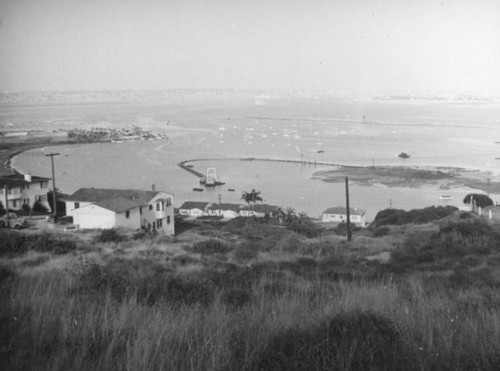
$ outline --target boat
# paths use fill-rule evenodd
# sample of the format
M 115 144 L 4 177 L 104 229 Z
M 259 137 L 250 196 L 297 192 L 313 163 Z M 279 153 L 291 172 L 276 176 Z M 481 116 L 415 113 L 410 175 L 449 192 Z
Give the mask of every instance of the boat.
M 410 155 L 404 152 L 402 152 L 397 156 L 404 159 L 411 157 L 410 156 Z
M 194 189 L 193 187 L 193 191 L 201 192 L 205 190 L 203 188 L 199 188 L 195 187 Z
M 235 192 L 235 189 L 231 188 L 229 188 L 228 191 L 231 192 Z
M 439 199 L 444 201 L 453 199 L 453 196 L 451 195 L 441 195 L 440 194 Z

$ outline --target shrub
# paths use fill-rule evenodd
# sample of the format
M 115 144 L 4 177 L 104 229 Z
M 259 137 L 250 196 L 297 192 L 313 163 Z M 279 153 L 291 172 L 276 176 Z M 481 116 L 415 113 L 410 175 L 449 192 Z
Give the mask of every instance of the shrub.
M 33 209 L 32 207 L 33 212 L 40 213 L 44 213 L 44 214 L 49 212 L 48 208 L 42 204 L 39 200 L 36 200 L 33 205 Z
M 44 233 L 42 234 L 36 234 L 28 235 L 7 231 L 0 233 L 0 240 L 3 242 L 0 245 L 0 255 L 14 255 L 23 254 L 29 251 L 48 252 L 52 252 L 56 254 L 65 254 L 76 249 L 76 242 L 65 238 Z
M 7 265 L 3 263 L 0 263 L 0 284 L 4 283 L 5 282 L 13 280 L 16 276 L 16 272 L 14 268 L 10 265 Z
M 109 242 L 120 242 L 124 240 L 124 236 L 120 235 L 118 231 L 115 229 L 105 229 L 100 232 L 100 234 L 96 237 L 96 241 L 104 243 Z
M 385 236 L 389 234 L 390 230 L 387 226 L 382 226 L 374 229 L 373 233 L 374 237 L 381 237 Z
M 25 213 L 29 213 L 31 210 L 31 206 L 29 204 L 25 203 L 22 205 L 22 209 Z
M 411 223 L 422 224 L 441 219 L 453 213 L 458 210 L 456 207 L 450 206 L 443 207 L 443 206 L 433 206 L 422 209 L 416 209 L 408 211 L 397 209 L 386 209 L 378 212 L 372 224 L 373 227 L 379 227 L 385 225 L 399 225 Z
M 475 205 L 482 208 L 493 205 L 493 200 L 492 202 L 491 198 L 486 195 L 473 193 L 474 194 L 470 194 L 466 195 L 463 201 L 464 204 L 470 204 L 472 199 L 474 201 Z
M 186 247 L 185 250 L 192 253 L 198 253 L 203 255 L 220 254 L 224 254 L 232 250 L 233 248 L 222 241 L 217 239 L 210 239 L 208 240 L 202 241 L 194 243 L 191 247 Z
M 287 229 L 302 235 L 306 237 L 311 238 L 317 237 L 321 234 L 321 230 L 312 223 L 305 223 L 291 222 L 293 223 L 287 225 Z
M 410 359 L 406 359 L 402 341 L 399 333 L 391 321 L 377 314 L 371 313 L 354 312 L 340 314 L 320 325 L 309 329 L 299 329 L 291 328 L 280 332 L 270 340 L 261 357 L 257 369 L 262 370 L 372 370 L 405 369 L 411 368 Z
M 258 255 L 258 248 L 256 244 L 254 243 L 247 242 L 243 242 L 236 247 L 234 251 L 234 257 L 237 262 L 243 262 L 249 260 L 255 259 Z

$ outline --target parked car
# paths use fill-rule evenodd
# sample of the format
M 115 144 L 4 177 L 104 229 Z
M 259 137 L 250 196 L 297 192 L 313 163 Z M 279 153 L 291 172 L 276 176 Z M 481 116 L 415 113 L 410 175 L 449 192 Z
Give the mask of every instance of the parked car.
M 12 212 L 8 214 L 8 219 L 6 214 L 0 217 L 0 227 L 8 227 L 18 229 L 22 229 L 27 227 L 27 223 L 26 219 L 20 217 L 16 214 Z

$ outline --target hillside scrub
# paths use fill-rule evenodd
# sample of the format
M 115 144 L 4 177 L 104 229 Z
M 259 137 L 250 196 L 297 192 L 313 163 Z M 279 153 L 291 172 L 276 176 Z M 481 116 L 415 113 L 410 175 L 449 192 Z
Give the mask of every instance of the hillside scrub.
M 225 241 L 205 226 L 201 229 L 206 238 L 189 242 L 153 237 L 138 249 L 134 245 L 146 242 L 131 240 L 111 244 L 95 242 L 93 249 L 78 241 L 64 267 L 50 262 L 63 257 L 52 248 L 42 247 L 44 257 L 35 269 L 23 263 L 37 248 L 33 243 L 39 240 L 48 247 L 47 237 L 57 246 L 57 236 L 43 237 L 16 232 L 18 242 L 25 238 L 29 246 L 14 253 L 9 250 L 0 256 L 0 294 L 3 300 L 0 309 L 0 361 L 1 369 L 78 370 L 84 369 L 107 370 L 139 369 L 144 370 L 308 370 L 313 369 L 336 370 L 443 370 L 498 369 L 500 365 L 500 302 L 499 285 L 500 241 L 498 227 L 474 220 L 463 220 L 426 229 L 397 228 L 404 238 L 400 247 L 394 250 L 388 265 L 365 259 L 371 240 L 381 245 L 391 237 L 393 227 L 383 231 L 384 237 L 355 236 L 352 243 L 335 236 L 313 239 L 270 225 L 254 223 L 247 230 L 245 225 L 238 226 L 241 240 L 235 243 L 232 232 Z M 266 238 L 255 238 L 260 224 Z M 274 246 L 267 239 L 280 243 Z
M 416 209 L 408 211 L 397 209 L 386 209 L 378 212 L 370 227 L 374 227 L 374 228 L 386 225 L 400 225 L 412 223 L 417 224 L 421 224 L 439 220 L 457 211 L 458 209 L 452 206 L 433 206 L 422 209 Z

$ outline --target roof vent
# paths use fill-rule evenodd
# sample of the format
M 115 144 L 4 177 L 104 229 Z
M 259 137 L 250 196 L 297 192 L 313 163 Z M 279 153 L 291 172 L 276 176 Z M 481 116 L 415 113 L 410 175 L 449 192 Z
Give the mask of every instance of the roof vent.
M 32 178 L 31 174 L 27 173 L 25 174 L 24 175 L 24 180 L 28 182 L 32 182 Z

